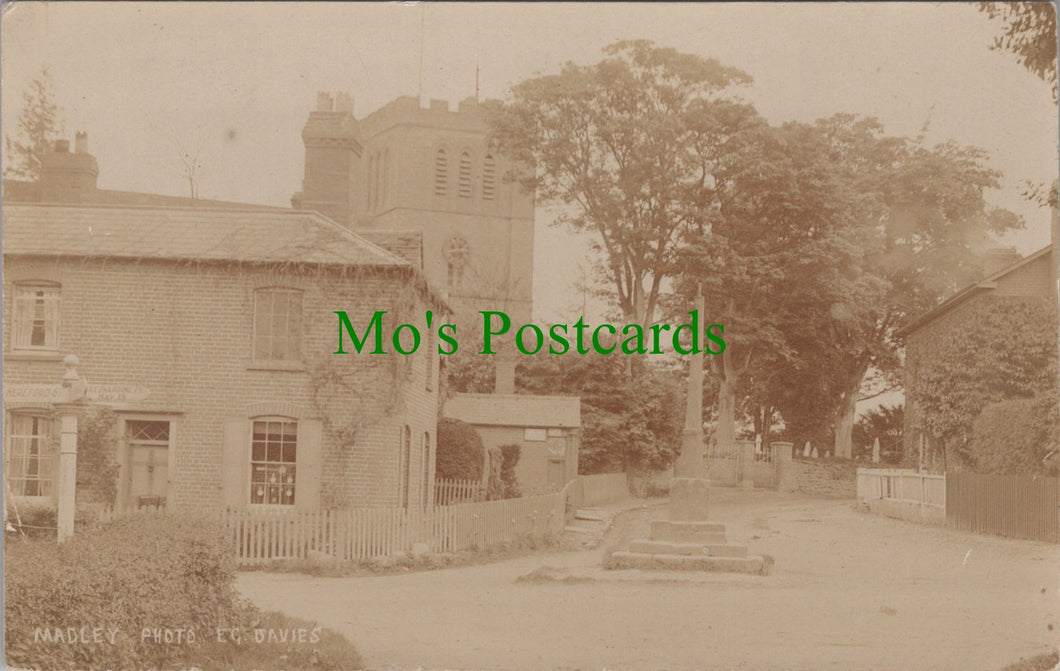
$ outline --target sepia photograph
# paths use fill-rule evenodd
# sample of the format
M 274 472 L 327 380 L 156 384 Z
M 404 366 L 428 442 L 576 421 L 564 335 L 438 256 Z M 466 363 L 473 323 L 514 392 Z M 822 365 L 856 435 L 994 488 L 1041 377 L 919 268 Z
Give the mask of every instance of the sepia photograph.
M 436 670 L 1059 671 L 1060 667 L 1060 216 L 1058 201 L 1057 5 L 1053 2 L 93 2 L 13 0 L 0 4 L 3 483 L 3 667 L 17 671 L 421 671 Z

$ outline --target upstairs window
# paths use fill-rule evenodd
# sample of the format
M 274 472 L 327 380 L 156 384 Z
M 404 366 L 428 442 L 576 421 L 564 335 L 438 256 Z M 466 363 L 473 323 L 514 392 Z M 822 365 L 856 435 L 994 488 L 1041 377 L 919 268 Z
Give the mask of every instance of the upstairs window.
M 53 496 L 55 477 L 56 439 L 54 422 L 47 418 L 35 415 L 11 413 L 7 434 L 7 445 L 4 475 L 13 496 Z
M 296 289 L 278 288 L 267 288 L 255 290 L 253 349 L 253 359 L 259 361 L 300 361 L 302 356 L 301 344 L 302 336 L 302 291 Z
M 468 152 L 463 152 L 460 157 L 459 168 L 459 184 L 458 195 L 462 198 L 470 198 L 472 194 L 472 185 L 471 175 L 472 171 L 471 158 Z
M 58 342 L 60 306 L 60 288 L 57 284 L 45 283 L 19 283 L 14 287 L 12 330 L 12 350 L 58 350 Z
M 253 421 L 251 450 L 251 482 L 250 503 L 256 504 L 294 506 L 296 497 L 297 422 L 284 418 L 264 418 Z
M 441 196 L 445 196 L 448 192 L 448 160 L 447 155 L 444 149 L 439 149 L 436 155 L 435 161 L 434 184 L 434 194 Z
M 495 196 L 495 175 L 496 167 L 492 155 L 487 155 L 484 160 L 483 166 L 482 189 L 482 198 L 485 200 L 493 200 Z

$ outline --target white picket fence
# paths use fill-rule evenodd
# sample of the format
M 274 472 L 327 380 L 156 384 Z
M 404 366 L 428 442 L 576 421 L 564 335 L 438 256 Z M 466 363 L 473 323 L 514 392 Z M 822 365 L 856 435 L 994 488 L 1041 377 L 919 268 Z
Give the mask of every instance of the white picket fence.
M 285 511 L 268 509 L 228 510 L 219 515 L 240 565 L 252 565 L 283 559 L 306 559 L 313 553 L 322 553 L 339 560 L 362 560 L 408 552 L 417 544 L 424 544 L 431 552 L 453 552 L 470 549 L 482 549 L 530 537 L 543 537 L 563 533 L 569 484 L 563 491 L 546 495 L 422 508 L 379 508 L 310 512 Z M 125 515 L 143 515 L 162 516 L 180 512 L 143 508 L 138 510 L 102 511 L 97 518 L 100 523 Z
M 473 480 L 462 480 L 436 479 L 434 485 L 436 505 L 450 505 L 458 503 L 481 501 L 485 498 L 485 489 L 479 481 Z
M 856 472 L 856 493 L 858 505 L 865 507 L 872 512 L 911 521 L 934 524 L 946 524 L 946 476 L 901 469 L 876 469 L 858 468 Z

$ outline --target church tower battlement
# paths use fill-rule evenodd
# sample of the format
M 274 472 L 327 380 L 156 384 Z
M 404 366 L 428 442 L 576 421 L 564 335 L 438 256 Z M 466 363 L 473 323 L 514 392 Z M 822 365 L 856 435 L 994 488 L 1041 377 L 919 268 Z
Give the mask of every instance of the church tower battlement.
M 472 314 L 479 310 L 504 310 L 516 324 L 532 319 L 534 199 L 506 177 L 519 169 L 489 146 L 485 111 L 472 97 L 460 102 L 454 111 L 445 100 L 433 100 L 424 108 L 415 97 L 401 96 L 359 120 L 353 116 L 353 102 L 350 96 L 321 94 L 302 133 L 306 149 L 306 166 L 302 192 L 291 199 L 295 207 L 318 210 L 351 229 L 379 231 L 419 231 L 423 237 L 422 268 L 427 280 L 459 313 Z

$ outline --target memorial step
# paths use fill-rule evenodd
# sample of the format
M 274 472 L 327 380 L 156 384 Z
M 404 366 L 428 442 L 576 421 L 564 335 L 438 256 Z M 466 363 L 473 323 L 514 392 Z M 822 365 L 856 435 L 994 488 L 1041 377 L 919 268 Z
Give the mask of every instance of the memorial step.
M 609 516 L 605 511 L 594 509 L 577 509 L 574 516 L 577 520 L 606 521 Z
M 631 541 L 629 551 L 633 553 L 678 555 L 687 556 L 745 557 L 749 554 L 746 546 L 724 543 L 695 543 L 662 541 L 642 539 Z
M 650 539 L 657 541 L 700 543 L 726 543 L 725 524 L 717 522 L 685 522 L 665 520 L 653 520 L 650 527 Z
M 772 562 L 761 556 L 733 557 L 693 555 L 659 554 L 652 554 L 632 552 L 616 552 L 611 555 L 612 567 L 619 569 L 670 570 L 690 570 L 710 572 L 722 572 L 767 575 Z

